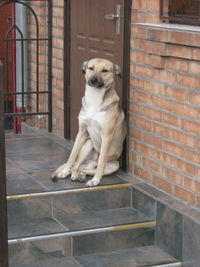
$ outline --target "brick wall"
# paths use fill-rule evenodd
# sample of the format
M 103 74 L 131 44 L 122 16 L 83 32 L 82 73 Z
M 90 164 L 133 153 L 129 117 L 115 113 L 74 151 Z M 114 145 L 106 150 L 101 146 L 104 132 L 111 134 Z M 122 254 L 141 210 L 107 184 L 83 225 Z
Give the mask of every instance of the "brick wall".
M 53 0 L 53 25 L 52 32 L 53 38 L 52 61 L 52 80 L 53 86 L 52 90 L 53 96 L 52 100 L 53 108 L 53 131 L 60 136 L 64 136 L 64 119 L 63 112 L 64 108 L 63 95 L 63 76 L 64 78 L 63 67 L 64 63 L 63 62 L 64 51 L 63 49 L 64 45 L 63 38 L 64 16 L 64 0 Z M 39 73 L 40 71 L 39 80 L 39 90 L 48 90 L 48 77 L 47 73 L 48 63 L 48 47 L 46 41 L 40 41 L 39 50 Z M 37 16 L 39 20 L 39 24 L 40 38 L 48 38 L 47 11 L 47 1 L 31 1 L 30 4 Z M 29 85 L 29 90 L 36 90 L 36 45 L 32 43 L 28 45 Z M 28 15 L 28 36 L 33 38 L 36 37 L 36 31 L 35 22 L 33 16 Z M 31 123 L 39 127 L 47 127 L 47 123 L 48 121 L 46 116 L 35 116 L 31 119 Z M 47 111 L 47 97 L 40 96 L 40 111 Z M 34 111 L 36 110 L 35 106 L 36 106 L 35 98 L 33 96 L 29 102 L 29 110 Z
M 139 22 L 160 23 L 159 16 L 159 0 L 134 0 L 132 6 L 131 44 L 130 87 L 129 112 L 129 172 L 160 188 L 164 191 L 174 195 L 179 198 L 192 204 L 200 207 L 200 91 L 200 34 L 190 31 L 159 29 L 146 26 L 139 26 L 134 23 Z

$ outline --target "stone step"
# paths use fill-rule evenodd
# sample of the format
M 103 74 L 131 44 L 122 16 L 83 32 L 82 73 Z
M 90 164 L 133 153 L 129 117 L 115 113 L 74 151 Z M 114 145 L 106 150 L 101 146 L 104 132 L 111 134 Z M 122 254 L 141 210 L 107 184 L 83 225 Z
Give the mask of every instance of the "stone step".
M 9 266 L 12 267 L 52 267 L 56 266 L 63 267 L 112 267 L 140 267 L 149 266 L 175 267 L 182 266 L 180 262 L 178 262 L 172 257 L 157 247 L 155 246 L 146 246 L 144 247 L 132 248 L 103 253 L 87 254 L 79 256 L 66 256 L 62 253 L 58 251 L 56 252 L 46 252 L 42 254 L 41 252 L 44 247 L 35 247 L 32 251 L 28 250 L 24 250 L 23 259 L 23 263 L 20 263 L 20 251 L 18 257 L 15 261 L 11 260 Z

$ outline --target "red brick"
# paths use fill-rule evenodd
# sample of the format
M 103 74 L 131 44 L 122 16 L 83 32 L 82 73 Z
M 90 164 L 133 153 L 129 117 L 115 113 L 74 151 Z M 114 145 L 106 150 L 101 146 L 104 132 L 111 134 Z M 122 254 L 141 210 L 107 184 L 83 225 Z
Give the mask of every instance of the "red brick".
M 174 158 L 173 163 L 174 167 L 179 170 L 185 173 L 195 177 L 197 174 L 197 168 L 196 166 L 183 161 L 178 159 Z
M 180 128 L 182 129 L 184 124 L 184 120 L 176 116 L 174 116 L 170 114 L 163 112 L 163 114 L 162 121 L 167 124 L 171 125 L 175 127 Z
M 142 114 L 146 117 L 152 119 L 152 120 L 161 121 L 162 116 L 162 112 L 158 110 L 156 110 L 153 108 L 146 107 L 144 106 L 142 110 Z
M 133 1 L 132 4 L 132 9 L 146 9 L 146 0 L 135 0 L 137 1 Z
M 149 1 L 147 0 L 146 3 L 146 9 L 148 10 L 159 11 L 159 0 L 153 0 Z
M 163 175 L 170 180 L 171 180 L 177 184 L 182 185 L 183 185 L 183 176 L 178 173 L 177 172 L 173 170 L 168 168 L 164 168 L 163 171 Z
M 200 47 L 200 34 L 194 34 L 194 46 Z
M 185 130 L 192 133 L 197 135 L 200 136 L 200 122 L 188 121 L 186 119 L 185 124 Z
M 134 120 L 134 125 L 137 127 L 147 130 L 151 131 L 152 129 L 152 124 L 151 122 L 141 118 L 137 117 L 135 117 Z
M 157 176 L 153 176 L 153 184 L 157 186 L 166 192 L 171 193 L 172 193 L 172 184 L 165 180 Z
M 193 48 L 193 52 L 192 57 L 193 60 L 200 60 L 200 48 Z
M 174 111 L 174 103 L 172 101 L 165 99 L 155 96 L 153 96 L 153 103 L 155 106 L 164 110 L 170 111 Z
M 199 106 L 200 104 L 200 92 L 188 92 L 188 100 L 190 104 L 191 102 L 191 104 Z
M 148 60 L 145 62 L 155 68 L 162 69 L 165 67 L 165 57 L 157 55 L 149 55 Z
M 174 83 L 175 84 L 177 79 L 175 78 L 177 77 L 176 73 L 172 72 L 169 72 L 165 70 L 161 70 L 157 69 L 156 68 L 154 78 L 157 80 L 159 80 L 163 82 L 172 83 Z
M 190 161 L 195 163 L 200 164 L 200 154 L 199 152 L 195 152 L 191 150 L 185 150 L 185 158 Z
M 143 132 L 141 130 L 134 128 L 130 127 L 129 132 L 129 136 L 138 140 L 142 141 L 143 139 Z
M 176 88 L 177 87 L 166 86 L 165 93 L 166 91 L 166 96 L 173 99 L 178 100 L 185 101 L 187 97 L 187 92 L 182 89 Z
M 142 79 L 134 78 L 136 77 L 131 77 L 130 80 L 130 86 L 133 88 L 139 89 L 143 89 L 144 85 L 144 81 Z
M 132 51 L 131 54 L 131 60 L 138 63 L 146 63 L 145 54 L 144 52 Z
M 144 81 L 144 90 L 155 94 L 164 95 L 165 93 L 165 85 L 163 84 L 150 81 Z
M 180 146 L 168 141 L 163 141 L 162 149 L 167 152 L 178 156 L 183 157 L 185 156 L 185 149 L 181 147 Z
M 175 131 L 174 132 L 174 136 L 173 138 L 175 141 L 190 147 L 194 148 L 196 144 L 196 139 L 195 137 L 181 132 Z
M 195 204 L 195 195 L 192 193 L 180 187 L 176 186 L 174 188 L 175 197 L 176 195 L 177 197 L 190 203 Z
M 153 77 L 153 74 L 154 70 L 150 67 L 143 66 L 137 65 L 135 67 L 135 72 L 136 74 L 144 77 L 151 78 Z
M 139 166 L 134 166 L 134 174 L 139 177 L 149 182 L 152 182 L 152 174 L 142 168 L 138 167 Z
M 149 30 L 147 33 L 147 39 L 154 41 L 164 42 L 168 42 L 169 40 L 169 35 L 168 31 L 164 30 L 161 30 L 156 29 L 152 30 Z
M 156 163 L 156 162 L 143 157 L 142 159 L 143 165 L 144 168 L 152 171 L 156 173 L 161 174 L 162 172 L 162 168 L 161 164 Z
M 145 51 L 151 54 L 163 56 L 166 56 L 167 50 L 167 44 L 160 42 L 146 41 L 144 45 L 145 45 Z
M 200 81 L 199 77 L 193 77 L 188 75 L 182 74 L 177 74 L 177 80 L 178 84 L 180 84 L 182 86 L 193 89 L 199 89 L 200 87 Z
M 173 106 L 175 107 L 175 111 L 176 113 L 184 116 L 189 118 L 198 119 L 199 111 L 197 108 L 184 104 L 180 103 L 177 103 Z
M 133 96 L 133 100 L 139 103 L 143 103 L 145 104 L 152 105 L 152 99 L 151 95 L 146 94 L 142 92 L 134 91 Z
M 167 68 L 172 70 L 184 72 L 188 72 L 189 64 L 187 60 L 181 59 L 170 57 L 168 58 L 167 59 Z
M 129 103 L 129 111 L 137 114 L 141 114 L 142 112 L 141 113 L 141 109 L 140 105 L 130 102 Z
M 184 177 L 184 186 L 192 191 L 197 192 L 195 193 L 199 193 L 200 191 L 200 182 L 195 180 L 190 179 L 192 178 Z
M 195 74 L 200 75 L 200 62 L 195 62 L 191 61 L 189 64 L 189 72 Z
M 153 125 L 154 127 L 154 133 L 155 133 L 161 136 L 166 138 L 173 139 L 174 135 L 174 130 L 173 130 L 168 127 L 166 127 L 162 125 L 154 123 Z
M 153 135 L 149 133 L 145 133 L 144 131 L 143 137 L 143 141 L 147 144 L 151 145 L 155 147 L 161 148 L 162 146 L 162 139 L 160 139 L 160 138 Z
M 192 46 L 193 44 L 193 34 L 191 33 L 179 32 L 173 31 L 171 32 L 170 33 L 170 42 L 172 43 L 179 44 L 188 45 Z
M 169 56 L 183 58 L 187 59 L 191 59 L 192 57 L 192 48 L 190 47 L 180 45 L 170 44 L 169 43 L 169 47 L 168 54 Z

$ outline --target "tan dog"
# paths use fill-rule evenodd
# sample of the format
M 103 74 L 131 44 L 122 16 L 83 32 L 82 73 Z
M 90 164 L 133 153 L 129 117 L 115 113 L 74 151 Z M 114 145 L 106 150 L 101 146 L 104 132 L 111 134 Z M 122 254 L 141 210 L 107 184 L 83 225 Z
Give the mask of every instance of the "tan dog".
M 123 148 L 123 144 L 126 134 L 126 126 L 124 114 L 120 108 L 119 97 L 115 90 L 114 75 L 120 75 L 120 68 L 108 60 L 96 58 L 83 63 L 83 71 L 85 74 L 86 83 L 85 90 L 85 94 L 82 100 L 82 107 L 78 116 L 79 126 L 79 130 L 70 156 L 67 162 L 59 167 L 52 175 L 52 180 L 55 181 L 66 177 L 71 174 L 71 179 L 74 181 L 85 181 L 87 175 L 94 175 L 93 179 L 89 180 L 87 183 L 88 186 L 95 186 L 99 184 L 103 175 L 108 175 L 119 169 L 119 158 Z

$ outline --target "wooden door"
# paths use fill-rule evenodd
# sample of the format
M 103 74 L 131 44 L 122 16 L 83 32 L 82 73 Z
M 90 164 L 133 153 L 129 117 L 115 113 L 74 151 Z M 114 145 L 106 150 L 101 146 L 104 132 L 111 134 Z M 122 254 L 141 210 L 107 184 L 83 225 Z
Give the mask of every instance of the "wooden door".
M 71 0 L 70 27 L 70 35 L 71 39 L 70 50 L 70 121 L 70 139 L 74 140 L 78 130 L 78 123 L 77 119 L 81 104 L 81 99 L 84 94 L 84 90 L 85 82 L 81 67 L 83 62 L 90 59 L 98 57 L 101 58 L 105 58 L 122 67 L 123 57 L 124 12 L 124 0 Z M 116 88 L 121 98 L 122 98 L 122 80 L 116 77 Z M 112 14 L 118 14 L 120 13 L 120 17 L 112 19 Z

